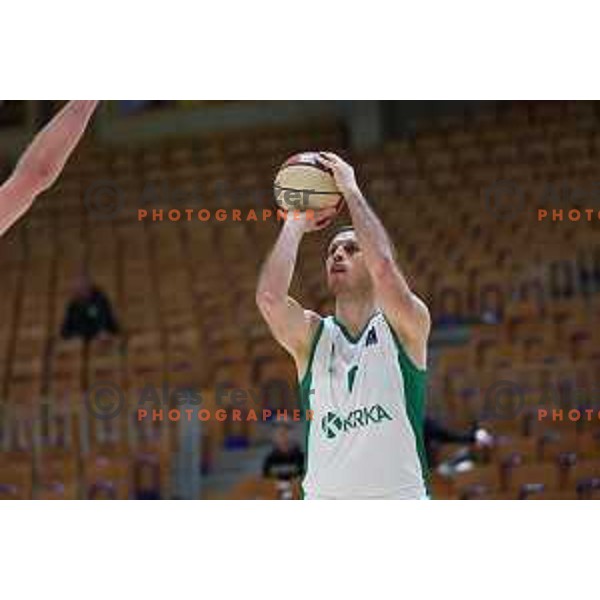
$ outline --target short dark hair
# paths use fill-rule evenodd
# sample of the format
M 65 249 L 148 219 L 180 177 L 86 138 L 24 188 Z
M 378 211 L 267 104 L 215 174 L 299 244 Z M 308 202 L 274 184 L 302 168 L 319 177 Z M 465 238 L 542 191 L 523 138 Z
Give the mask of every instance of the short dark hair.
M 336 230 L 328 239 L 326 246 L 326 251 L 328 250 L 333 240 L 339 235 L 346 232 L 351 231 L 355 231 L 355 230 L 354 226 L 350 225 L 345 225 L 336 229 Z
M 345 225 L 338 228 L 328 239 L 325 249 L 326 254 L 332 242 L 336 237 L 342 233 L 346 232 L 351 231 L 355 232 L 356 231 L 353 225 Z M 397 252 L 395 247 L 392 243 L 392 250 L 394 258 L 398 257 L 397 256 Z

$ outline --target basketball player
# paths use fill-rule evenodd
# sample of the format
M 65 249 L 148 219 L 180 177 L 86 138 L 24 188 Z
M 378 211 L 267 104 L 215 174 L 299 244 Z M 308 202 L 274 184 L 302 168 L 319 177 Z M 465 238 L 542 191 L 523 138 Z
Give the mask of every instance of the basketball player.
M 14 171 L 7 181 L 0 188 L 0 235 L 4 234 L 31 206 L 34 200 L 54 183 L 83 134 L 99 101 L 80 101 L 69 102 L 35 138 L 20 159 Z
M 330 170 L 347 204 L 353 225 L 336 233 L 329 244 L 325 261 L 328 287 L 335 298 L 335 315 L 324 317 L 304 308 L 288 294 L 300 243 L 304 234 L 327 226 L 334 217 L 335 208 L 316 212 L 313 219 L 286 219 L 276 243 L 261 272 L 257 290 L 257 303 L 275 338 L 294 358 L 299 376 L 301 392 L 305 407 L 313 411 L 312 420 L 308 422 L 306 475 L 303 481 L 304 497 L 308 499 L 427 499 L 423 430 L 427 339 L 431 328 L 428 308 L 410 289 L 395 259 L 394 249 L 382 224 L 360 191 L 352 167 L 332 153 L 321 153 L 321 165 Z

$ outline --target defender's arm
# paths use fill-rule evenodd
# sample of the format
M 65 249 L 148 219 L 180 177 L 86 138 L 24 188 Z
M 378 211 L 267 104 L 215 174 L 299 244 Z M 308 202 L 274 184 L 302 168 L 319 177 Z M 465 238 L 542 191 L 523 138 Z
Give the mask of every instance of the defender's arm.
M 53 184 L 61 172 L 66 162 L 82 136 L 99 101 L 70 101 L 34 139 L 22 156 L 10 178 L 0 188 L 0 236 L 27 211 L 37 196 Z

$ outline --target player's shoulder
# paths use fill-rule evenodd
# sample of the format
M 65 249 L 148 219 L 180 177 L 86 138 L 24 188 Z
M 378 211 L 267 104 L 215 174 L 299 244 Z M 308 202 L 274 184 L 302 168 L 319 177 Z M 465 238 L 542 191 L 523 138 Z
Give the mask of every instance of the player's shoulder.
M 412 311 L 411 325 L 419 324 L 415 328 L 418 333 L 417 337 L 422 337 L 427 338 L 430 332 L 431 326 L 431 313 L 425 301 L 415 293 L 411 291 Z M 403 335 L 403 330 L 407 328 L 398 323 L 397 315 L 383 314 L 384 317 L 390 327 L 399 335 Z

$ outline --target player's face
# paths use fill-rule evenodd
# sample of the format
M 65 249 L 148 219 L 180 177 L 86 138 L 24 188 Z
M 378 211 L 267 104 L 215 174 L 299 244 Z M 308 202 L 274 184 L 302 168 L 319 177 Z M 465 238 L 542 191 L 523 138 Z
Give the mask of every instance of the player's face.
M 368 290 L 371 286 L 371 279 L 368 271 L 354 231 L 344 231 L 334 237 L 329 246 L 326 259 L 326 265 L 328 286 L 335 295 L 341 292 L 359 292 L 363 290 Z
M 84 298 L 89 295 L 91 287 L 91 282 L 87 274 L 82 271 L 76 277 L 73 282 L 73 291 L 75 296 Z
M 281 450 L 287 450 L 289 443 L 289 435 L 287 430 L 285 427 L 281 427 L 276 430 L 274 438 L 274 442 L 277 447 Z

